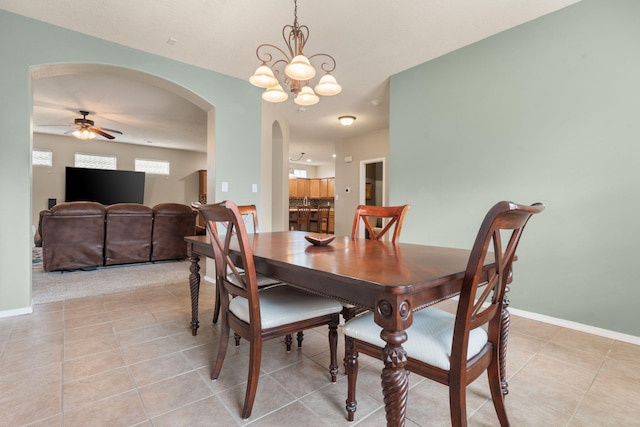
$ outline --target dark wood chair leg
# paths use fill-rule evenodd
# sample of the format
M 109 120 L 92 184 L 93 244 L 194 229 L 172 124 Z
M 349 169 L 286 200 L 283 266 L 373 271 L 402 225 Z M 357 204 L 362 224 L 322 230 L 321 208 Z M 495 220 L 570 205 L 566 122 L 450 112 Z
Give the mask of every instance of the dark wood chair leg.
M 328 334 L 330 350 L 330 365 L 329 369 L 332 382 L 336 382 L 337 378 L 338 371 L 337 356 L 337 348 L 338 336 L 337 329 L 339 322 L 339 314 L 335 314 L 333 319 L 329 326 L 329 332 Z
M 502 384 L 500 377 L 500 362 L 498 359 L 498 355 L 497 353 L 487 369 L 488 380 L 492 398 L 493 404 L 501 426 L 505 427 L 509 426 L 509 423 L 504 402 L 504 396 Z
M 250 417 L 255 399 L 260 372 L 262 345 L 262 340 L 254 340 L 250 346 L 250 362 L 249 367 L 248 382 L 245 396 L 245 400 L 242 413 L 242 418 L 247 419 Z
M 212 370 L 212 380 L 216 380 L 219 376 L 222 368 L 225 356 L 227 351 L 230 332 L 230 328 L 228 323 L 223 315 L 221 327 L 218 349 L 216 360 Z
M 304 338 L 304 333 L 301 331 L 300 330 L 297 334 L 298 349 L 302 347 L 302 343 Z
M 466 404 L 466 385 L 462 384 L 455 384 L 449 383 L 449 395 L 450 409 L 451 423 L 452 427 L 467 427 Z
M 289 351 L 291 350 L 292 340 L 292 336 L 291 334 L 287 334 L 285 337 L 285 340 L 286 350 Z
M 358 353 L 354 347 L 354 340 L 349 337 L 345 337 L 345 357 L 344 362 L 346 370 L 348 387 L 348 394 L 346 404 L 347 417 L 348 421 L 354 421 L 354 418 L 357 407 L 356 394 L 356 386 L 358 370 Z
M 235 333 L 234 334 L 235 345 L 236 347 L 240 345 L 241 336 L 239 334 Z
M 341 316 L 342 316 L 345 322 L 346 322 L 356 316 L 356 308 L 354 307 L 349 307 L 343 306 L 343 308 L 341 312 Z M 345 352 L 345 357 L 343 360 L 343 365 L 345 369 L 345 373 L 347 370 L 347 357 Z

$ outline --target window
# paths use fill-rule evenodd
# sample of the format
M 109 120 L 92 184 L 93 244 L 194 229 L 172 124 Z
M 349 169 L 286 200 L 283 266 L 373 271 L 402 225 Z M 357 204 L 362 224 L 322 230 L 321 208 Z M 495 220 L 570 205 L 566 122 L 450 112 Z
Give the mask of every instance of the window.
M 303 169 L 294 169 L 293 171 L 293 175 L 298 178 L 306 178 L 307 176 L 307 170 Z
M 86 154 L 75 153 L 74 164 L 75 167 L 98 169 L 103 169 L 116 170 L 117 162 L 117 158 L 112 156 L 106 156 Z
M 149 173 L 147 174 L 170 175 L 170 162 L 166 161 L 151 160 L 139 159 L 135 159 L 135 171 Z
M 52 167 L 52 151 L 48 150 L 34 149 L 32 152 L 32 166 L 43 166 Z

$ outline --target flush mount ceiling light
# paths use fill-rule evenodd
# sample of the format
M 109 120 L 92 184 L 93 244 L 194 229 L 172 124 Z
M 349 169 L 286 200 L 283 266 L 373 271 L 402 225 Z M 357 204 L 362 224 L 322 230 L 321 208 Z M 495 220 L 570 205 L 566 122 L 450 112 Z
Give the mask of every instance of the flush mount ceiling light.
M 342 116 L 338 117 L 338 119 L 343 126 L 349 126 L 355 121 L 356 117 L 355 116 L 351 116 L 345 115 L 347 116 Z
M 271 44 L 260 44 L 256 50 L 256 55 L 261 62 L 261 64 L 249 80 L 253 85 L 266 89 L 262 96 L 265 101 L 272 102 L 282 102 L 288 99 L 288 94 L 284 91 L 283 86 L 288 86 L 290 92 L 294 94 L 294 102 L 299 105 L 307 106 L 316 104 L 319 100 L 318 95 L 325 96 L 331 96 L 340 93 L 342 89 L 331 73 L 335 70 L 336 62 L 332 56 L 324 53 L 319 53 L 307 57 L 302 53 L 309 36 L 309 28 L 305 25 L 299 26 L 297 16 L 297 0 L 294 0 L 294 20 L 293 25 L 284 25 L 282 32 L 283 38 L 286 45 L 286 51 Z M 325 73 L 313 90 L 309 85 L 311 80 L 317 73 L 310 60 L 315 58 L 321 60 L 320 67 Z M 273 55 L 279 52 L 283 58 L 275 59 Z M 283 78 L 282 85 L 277 79 L 280 74 Z

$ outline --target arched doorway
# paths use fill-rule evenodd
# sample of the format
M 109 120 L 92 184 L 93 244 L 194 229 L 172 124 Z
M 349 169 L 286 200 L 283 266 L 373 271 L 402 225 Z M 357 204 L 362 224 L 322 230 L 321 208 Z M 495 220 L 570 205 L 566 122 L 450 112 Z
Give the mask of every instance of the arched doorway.
M 59 148 L 75 145 L 75 151 L 106 154 L 124 147 L 138 147 L 136 157 L 145 157 L 144 151 L 153 148 L 173 149 L 199 153 L 199 159 L 206 157 L 206 162 L 200 161 L 199 169 L 209 169 L 213 165 L 215 109 L 210 103 L 187 89 L 172 82 L 144 72 L 116 66 L 93 64 L 74 64 L 39 65 L 31 70 L 33 106 L 32 116 L 34 148 L 43 134 L 66 136 Z M 111 142 L 99 137 L 84 144 L 67 134 L 74 128 L 64 126 L 72 122 L 79 109 L 91 111 L 90 119 L 95 120 L 96 126 L 127 130 Z M 47 207 L 47 199 L 53 198 L 63 202 L 65 194 L 58 188 L 63 184 L 59 169 L 60 161 L 67 162 L 66 166 L 73 166 L 68 158 L 62 159 L 58 155 L 57 162 L 58 169 L 46 177 L 46 189 L 39 189 L 34 180 L 42 175 L 41 171 L 36 171 L 36 176 L 32 178 L 32 224 L 38 220 L 38 212 Z M 184 192 L 183 200 L 174 200 L 185 204 L 197 199 L 197 179 L 196 172 L 187 177 L 181 169 L 181 175 L 175 174 L 151 187 L 158 195 L 162 191 L 175 193 Z M 133 169 L 133 164 L 118 163 L 117 169 Z

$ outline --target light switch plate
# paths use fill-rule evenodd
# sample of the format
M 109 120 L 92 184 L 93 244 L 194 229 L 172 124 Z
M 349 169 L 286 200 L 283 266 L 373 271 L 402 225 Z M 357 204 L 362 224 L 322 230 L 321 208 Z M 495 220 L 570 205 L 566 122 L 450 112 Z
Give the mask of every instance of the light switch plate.
M 252 191 L 253 193 L 257 193 L 258 191 L 258 185 L 256 184 L 252 184 Z
M 226 192 L 230 191 L 228 189 L 228 182 L 222 182 L 221 185 L 221 190 L 222 192 Z

